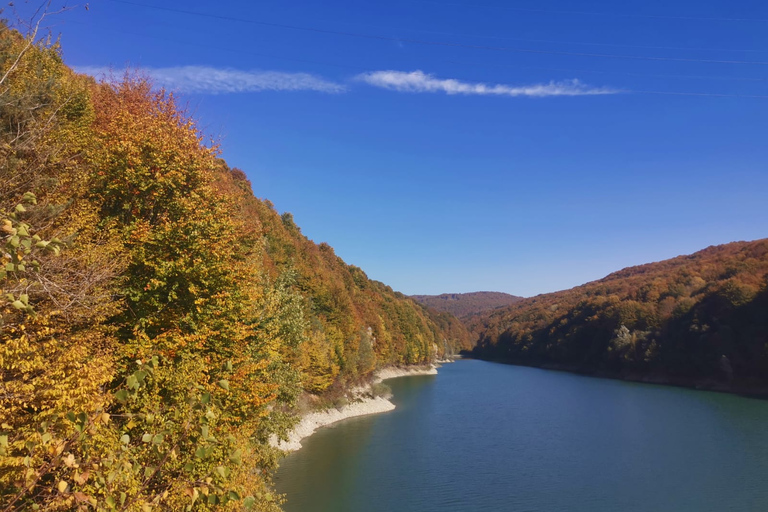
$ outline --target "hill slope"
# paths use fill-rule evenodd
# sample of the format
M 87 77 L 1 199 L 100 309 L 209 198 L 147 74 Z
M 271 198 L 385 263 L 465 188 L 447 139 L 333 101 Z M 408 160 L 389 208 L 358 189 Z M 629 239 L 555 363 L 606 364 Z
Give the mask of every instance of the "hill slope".
M 424 363 L 468 346 L 467 330 L 454 318 L 430 310 L 381 283 L 369 280 L 361 269 L 345 264 L 327 244 L 316 244 L 302 235 L 289 214 L 279 215 L 268 201 L 255 198 L 243 172 L 228 168 L 175 98 L 137 76 L 100 84 L 65 67 L 57 46 L 23 37 L 0 23 L 0 362 L 0 510 L 179 510 L 248 509 L 279 511 L 279 498 L 272 493 L 271 476 L 280 454 L 266 442 L 271 435 L 284 435 L 294 424 L 297 399 L 301 393 L 340 393 L 384 365 Z
M 708 248 L 691 255 L 624 269 L 599 280 L 573 289 L 526 299 L 506 308 L 471 319 L 468 326 L 479 341 L 473 353 L 478 357 L 530 365 L 547 366 L 611 376 L 727 389 L 756 390 L 768 387 L 768 239 L 749 242 L 739 242 Z
M 415 300 L 431 308 L 449 313 L 459 318 L 467 317 L 479 313 L 510 305 L 523 299 L 524 298 L 500 292 L 472 292 L 470 293 L 449 293 L 438 295 L 416 295 L 410 296 Z

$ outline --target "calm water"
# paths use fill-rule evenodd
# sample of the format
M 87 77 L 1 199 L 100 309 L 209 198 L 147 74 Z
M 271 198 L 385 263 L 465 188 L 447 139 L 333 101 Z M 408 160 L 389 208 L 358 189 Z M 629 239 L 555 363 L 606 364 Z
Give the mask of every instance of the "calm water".
M 288 494 L 287 512 L 532 511 L 612 511 L 677 512 L 768 511 L 768 402 L 729 395 L 584 377 L 565 373 L 475 361 L 461 361 L 441 367 L 439 376 L 411 377 L 386 381 L 392 388 L 397 409 L 391 413 L 351 419 L 321 430 L 305 441 L 303 449 L 286 458 L 277 477 L 278 490 Z

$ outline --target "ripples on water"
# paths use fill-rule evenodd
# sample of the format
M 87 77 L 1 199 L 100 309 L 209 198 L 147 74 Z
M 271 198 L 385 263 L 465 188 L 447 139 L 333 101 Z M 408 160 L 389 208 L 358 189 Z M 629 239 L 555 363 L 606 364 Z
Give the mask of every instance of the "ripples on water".
M 286 512 L 531 511 L 647 512 L 768 511 L 768 402 L 731 395 L 586 377 L 566 373 L 474 361 L 462 361 L 442 367 L 438 376 L 407 377 L 388 381 L 394 392 L 397 410 L 386 414 L 351 419 L 321 430 L 305 441 L 303 449 L 285 459 L 276 479 L 278 490 L 287 494 Z

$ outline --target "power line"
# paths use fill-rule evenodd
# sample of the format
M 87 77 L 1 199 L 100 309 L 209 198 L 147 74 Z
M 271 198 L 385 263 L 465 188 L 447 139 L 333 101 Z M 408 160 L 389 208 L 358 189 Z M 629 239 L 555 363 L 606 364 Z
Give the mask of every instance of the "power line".
M 638 56 L 566 51 L 530 49 L 467 44 L 392 37 L 332 30 L 301 26 L 276 23 L 234 17 L 144 4 L 127 0 L 108 0 L 113 2 L 171 12 L 209 18 L 294 30 L 376 40 L 395 42 L 403 42 L 431 46 L 453 47 L 482 50 L 503 51 L 522 53 L 605 58 L 639 60 L 702 63 L 749 65 L 768 65 L 766 61 L 719 60 L 715 59 L 700 59 L 669 57 Z
M 477 4 L 469 5 L 457 3 L 448 3 L 425 0 L 424 3 L 428 3 L 443 6 L 454 6 L 470 8 L 485 8 L 511 10 L 547 14 L 556 14 L 579 15 L 632 18 L 660 19 L 694 21 L 738 22 L 747 22 L 768 23 L 768 19 L 753 18 L 708 17 L 686 16 L 677 16 L 653 14 L 601 12 L 590 11 L 554 10 L 518 7 L 516 6 Z
M 768 53 L 768 50 L 733 48 L 714 48 L 644 45 L 639 45 L 616 43 L 609 43 L 539 39 L 521 38 L 517 37 L 453 32 L 405 28 L 355 22 L 347 22 L 336 20 L 327 20 L 317 19 L 316 22 L 337 24 L 371 28 L 380 30 L 399 31 L 411 33 L 485 39 L 500 40 L 508 40 L 524 42 L 592 46 L 598 46 L 641 49 L 664 50 L 689 51 L 730 52 L 755 53 Z
M 473 66 L 482 65 L 519 69 L 527 69 L 573 73 L 602 74 L 607 74 L 651 78 L 660 78 L 714 80 L 751 81 L 766 82 L 768 78 L 703 75 L 663 74 L 638 73 L 618 71 L 536 66 L 522 66 L 518 65 L 492 62 L 479 63 L 475 61 L 466 61 L 451 59 L 445 59 L 438 62 L 450 64 L 473 65 Z M 216 47 L 216 52 L 228 52 L 251 56 L 331 67 L 353 70 L 359 72 L 370 71 L 363 66 L 346 64 L 302 58 L 280 56 L 272 54 L 245 50 L 240 47 Z M 152 35 L 118 29 L 108 29 L 88 23 L 69 19 L 64 23 L 72 23 L 89 27 L 91 31 L 110 33 L 119 33 L 132 36 L 152 39 L 185 46 L 192 46 L 212 50 L 211 45 L 202 43 Z
M 514 67 L 526 69 L 536 69 L 571 72 L 616 74 L 645 77 L 681 78 L 716 79 L 747 80 L 767 81 L 768 79 L 741 77 L 682 75 L 654 75 L 613 71 L 608 71 L 560 68 L 554 68 L 508 65 Z M 672 91 L 662 91 L 622 89 L 623 93 L 659 95 L 732 98 L 768 99 L 766 95 L 696 92 L 684 91 L 680 92 Z M 323 62 L 310 59 L 303 59 L 278 56 L 239 49 L 227 48 L 221 50 L 262 57 L 350 69 L 360 72 L 368 70 L 358 66 L 327 62 Z M 191 45 L 210 49 L 210 45 L 205 44 L 181 41 L 177 39 L 165 38 L 121 30 L 116 31 L 135 36 L 146 37 L 187 46 Z M 89 26 L 98 31 L 116 32 L 112 29 L 102 29 L 86 23 L 69 19 L 67 22 Z M 135 4 L 126 0 L 109 0 L 124 3 Z M 442 62 L 453 63 L 461 63 L 453 60 L 445 60 Z M 505 65 L 493 63 L 492 65 Z
M 335 63 L 310 59 L 280 56 L 259 52 L 255 52 L 237 47 L 219 47 L 213 48 L 210 44 L 206 44 L 193 41 L 186 41 L 178 39 L 146 34 L 118 29 L 106 28 L 80 21 L 69 19 L 63 23 L 72 23 L 88 27 L 92 31 L 112 34 L 117 33 L 156 40 L 174 44 L 182 45 L 186 47 L 192 46 L 209 50 L 213 49 L 219 52 L 228 52 L 251 56 L 317 65 L 341 68 L 352 69 L 360 73 L 361 67 L 347 64 Z
M 443 61 L 451 64 L 474 65 L 482 64 L 497 67 L 503 67 L 521 69 L 529 69 L 575 73 L 600 74 L 607 74 L 651 78 L 693 79 L 702 80 L 721 80 L 748 81 L 767 82 L 768 78 L 732 76 L 696 75 L 639 73 L 608 70 L 583 69 L 552 67 L 530 66 L 520 66 L 515 64 L 495 63 L 483 63 L 464 61 L 451 60 Z
M 622 92 L 637 94 L 668 95 L 681 96 L 711 97 L 732 98 L 764 99 L 768 99 L 768 95 L 749 95 L 745 94 L 715 93 L 682 92 L 666 91 L 631 90 L 627 90 Z
M 768 53 L 768 50 L 748 49 L 705 48 L 693 47 L 660 46 L 646 45 L 636 45 L 616 43 L 603 43 L 591 42 L 569 41 L 562 41 L 539 39 L 527 39 L 504 36 L 489 36 L 462 34 L 453 34 L 464 37 L 473 37 L 502 40 L 513 40 L 523 42 L 543 43 L 554 44 L 562 44 L 624 48 L 664 50 L 691 51 L 733 52 L 756 53 Z

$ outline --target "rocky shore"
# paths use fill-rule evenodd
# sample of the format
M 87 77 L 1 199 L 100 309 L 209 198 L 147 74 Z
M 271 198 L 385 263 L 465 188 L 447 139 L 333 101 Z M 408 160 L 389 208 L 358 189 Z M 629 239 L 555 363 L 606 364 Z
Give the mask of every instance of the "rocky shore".
M 386 412 L 395 409 L 395 405 L 387 398 L 380 396 L 374 396 L 370 385 L 352 389 L 350 403 L 342 407 L 313 412 L 303 416 L 299 423 L 290 433 L 287 441 L 280 441 L 274 435 L 270 440 L 271 445 L 287 452 L 295 451 L 301 448 L 301 440 L 311 435 L 318 429 L 348 418 Z M 421 375 L 437 375 L 437 368 L 433 365 L 421 367 L 389 367 L 379 370 L 374 377 L 372 384 L 394 378 Z

